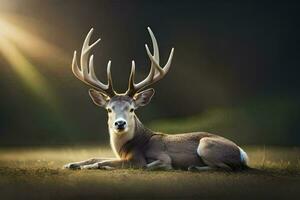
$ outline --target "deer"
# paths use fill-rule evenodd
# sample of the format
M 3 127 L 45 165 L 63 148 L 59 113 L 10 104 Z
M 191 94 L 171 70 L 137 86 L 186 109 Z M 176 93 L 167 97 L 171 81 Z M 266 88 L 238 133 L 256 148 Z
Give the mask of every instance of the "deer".
M 94 68 L 93 54 L 90 56 L 91 49 L 100 41 L 100 38 L 90 45 L 91 36 L 93 32 L 93 27 L 88 33 L 83 43 L 80 60 L 80 68 L 77 63 L 76 50 L 74 53 L 72 63 L 72 70 L 75 76 L 80 80 L 91 87 L 88 92 L 94 104 L 105 109 L 108 114 L 108 130 L 110 138 L 110 145 L 115 156 L 114 158 L 92 158 L 87 160 L 66 164 L 63 168 L 72 169 L 116 169 L 127 168 L 157 170 L 170 170 L 175 169 L 192 171 L 193 170 L 201 171 L 214 169 L 229 170 L 244 169 L 248 167 L 248 157 L 246 152 L 240 147 L 232 141 L 221 136 L 205 132 L 199 132 L 172 134 L 168 134 L 152 131 L 144 126 L 135 113 L 138 108 L 145 106 L 150 102 L 155 92 L 154 88 L 147 88 L 164 78 L 169 71 L 174 53 L 174 48 L 172 48 L 166 64 L 161 67 L 157 41 L 151 29 L 147 28 L 151 38 L 153 49 L 153 55 L 145 43 L 146 52 L 151 62 L 150 71 L 144 80 L 137 83 L 135 81 L 135 61 L 132 59 L 128 88 L 125 93 L 118 93 L 114 90 L 111 72 L 111 61 L 109 60 L 107 66 L 107 84 L 100 82 L 95 73 Z

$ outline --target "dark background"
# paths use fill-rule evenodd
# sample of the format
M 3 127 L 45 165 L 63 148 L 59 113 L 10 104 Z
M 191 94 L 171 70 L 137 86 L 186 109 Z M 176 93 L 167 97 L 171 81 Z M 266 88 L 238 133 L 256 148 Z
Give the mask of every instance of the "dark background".
M 36 37 L 22 39 L 11 42 L 32 66 L 44 84 L 39 85 L 45 89 L 34 90 L 32 85 L 40 83 L 33 78 L 23 79 L 16 71 L 27 67 L 21 63 L 12 64 L 0 50 L 0 67 L 1 71 L 0 88 L 1 93 L 0 108 L 0 145 L 46 145 L 108 143 L 108 135 L 106 127 L 106 113 L 92 104 L 87 93 L 88 87 L 74 77 L 71 71 L 71 63 L 73 51 L 80 50 L 84 38 L 91 27 L 95 28 L 93 39 L 102 38 L 101 42 L 95 49 L 95 70 L 101 80 L 106 81 L 105 69 L 108 59 L 112 59 L 112 69 L 114 84 L 118 91 L 125 91 L 130 70 L 131 59 L 135 59 L 137 67 L 137 76 L 139 80 L 146 76 L 150 65 L 144 47 L 145 43 L 152 43 L 145 27 L 150 26 L 158 39 L 162 63 L 166 62 L 171 48 L 175 47 L 173 63 L 169 74 L 155 86 L 156 94 L 150 105 L 138 111 L 141 120 L 155 130 L 173 132 L 199 130 L 216 132 L 244 144 L 300 145 L 298 120 L 300 116 L 299 101 L 299 33 L 299 3 L 222 3 L 210 1 L 91 1 L 68 0 L 61 1 L 15 0 L 3 0 L 0 10 L 0 18 Z M 1 33 L 5 28 L 2 24 L 0 28 L 0 37 L 4 37 Z M 43 42 L 34 46 L 36 39 Z M 12 60 L 18 60 L 17 56 Z

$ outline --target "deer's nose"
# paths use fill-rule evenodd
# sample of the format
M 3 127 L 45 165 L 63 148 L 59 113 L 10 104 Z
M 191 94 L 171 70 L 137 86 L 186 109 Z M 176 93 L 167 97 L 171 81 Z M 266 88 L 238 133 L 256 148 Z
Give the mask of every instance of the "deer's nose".
M 122 120 L 117 120 L 119 121 L 115 121 L 115 123 L 114 123 L 116 128 L 119 129 L 124 129 L 126 124 L 126 121 Z

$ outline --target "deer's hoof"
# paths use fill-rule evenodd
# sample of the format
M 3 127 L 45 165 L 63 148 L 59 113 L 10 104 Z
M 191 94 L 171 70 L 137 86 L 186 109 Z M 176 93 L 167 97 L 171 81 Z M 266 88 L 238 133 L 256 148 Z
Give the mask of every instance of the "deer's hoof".
M 80 165 L 79 165 L 75 163 L 71 163 L 64 165 L 64 167 L 62 168 L 67 169 L 73 169 L 71 170 L 81 169 Z

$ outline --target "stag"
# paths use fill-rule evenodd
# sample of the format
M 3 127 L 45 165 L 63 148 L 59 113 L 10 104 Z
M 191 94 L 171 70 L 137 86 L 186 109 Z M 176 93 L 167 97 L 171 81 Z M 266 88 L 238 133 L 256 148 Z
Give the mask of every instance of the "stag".
M 204 132 L 199 132 L 176 134 L 165 134 L 151 131 L 144 126 L 135 114 L 135 110 L 149 103 L 155 92 L 153 88 L 147 89 L 146 88 L 162 79 L 169 72 L 174 51 L 172 47 L 167 63 L 162 67 L 159 60 L 159 50 L 156 38 L 148 26 L 148 31 L 152 40 L 153 50 L 153 55 L 150 51 L 147 44 L 145 44 L 146 51 L 151 62 L 150 71 L 146 78 L 142 81 L 138 83 L 135 82 L 135 62 L 132 61 L 131 71 L 129 79 L 128 90 L 124 93 L 117 93 L 113 88 L 113 83 L 111 73 L 111 60 L 107 65 L 107 84 L 100 82 L 96 76 L 94 69 L 93 55 L 90 56 L 91 49 L 101 40 L 99 39 L 90 45 L 90 39 L 94 29 L 91 29 L 85 38 L 81 52 L 80 67 L 77 65 L 76 50 L 74 53 L 72 65 L 72 71 L 77 78 L 95 89 L 89 89 L 89 94 L 94 103 L 98 106 L 106 109 L 108 114 L 108 127 L 110 138 L 110 144 L 116 158 L 94 158 L 83 161 L 68 164 L 63 167 L 70 169 L 107 169 L 126 168 L 163 169 L 168 170 L 173 169 L 196 170 L 223 169 L 228 170 L 243 169 L 247 167 L 248 157 L 246 153 L 240 147 L 230 140 L 220 136 Z

